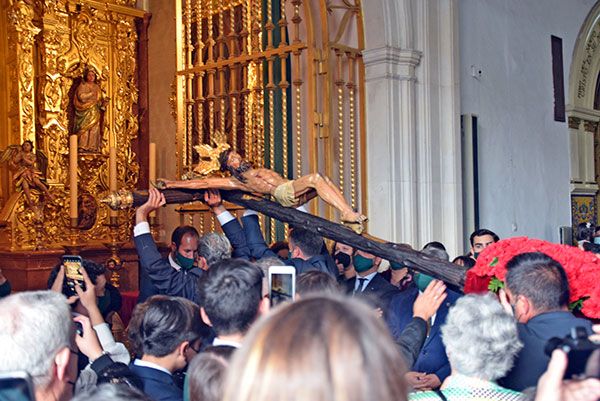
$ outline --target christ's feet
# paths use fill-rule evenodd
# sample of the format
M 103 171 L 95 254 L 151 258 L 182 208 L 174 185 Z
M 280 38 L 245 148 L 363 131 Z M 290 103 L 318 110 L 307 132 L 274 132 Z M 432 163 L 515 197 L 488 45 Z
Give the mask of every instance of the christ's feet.
M 357 234 L 362 234 L 364 230 L 364 227 L 362 223 L 350 222 L 346 222 L 342 221 L 342 225 L 343 225 L 349 228 Z
M 357 223 L 361 224 L 366 222 L 368 219 L 367 217 L 359 213 L 354 211 L 349 211 L 351 212 L 342 213 L 341 216 L 341 221 L 345 223 Z
M 364 224 L 368 219 L 367 217 L 357 212 L 352 211 L 352 212 L 342 214 L 341 217 L 342 224 L 348 227 L 358 234 L 362 234 L 364 230 L 363 222 Z

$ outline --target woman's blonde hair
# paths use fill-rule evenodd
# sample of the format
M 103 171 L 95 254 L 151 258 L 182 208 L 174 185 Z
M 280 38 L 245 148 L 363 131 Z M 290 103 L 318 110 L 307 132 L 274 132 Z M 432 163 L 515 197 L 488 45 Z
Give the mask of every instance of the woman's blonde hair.
M 400 353 L 384 324 L 371 309 L 356 300 L 331 296 L 318 296 L 304 299 L 277 309 L 254 326 L 248 334 L 241 349 L 236 352 L 229 370 L 225 386 L 224 401 L 402 401 L 407 399 L 407 392 L 403 376 L 406 370 Z

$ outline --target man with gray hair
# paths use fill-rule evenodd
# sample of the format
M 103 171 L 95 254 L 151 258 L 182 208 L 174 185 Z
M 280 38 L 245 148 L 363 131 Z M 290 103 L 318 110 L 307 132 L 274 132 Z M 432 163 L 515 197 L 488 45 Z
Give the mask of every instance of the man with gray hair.
M 213 264 L 222 260 L 231 258 L 231 244 L 225 235 L 212 232 L 210 232 L 200 237 L 198 244 L 198 248 L 197 252 L 200 260 L 199 266 L 204 270 L 207 270 Z
M 58 293 L 49 291 L 20 292 L 0 300 L 0 372 L 25 371 L 32 377 L 36 401 L 63 401 L 71 398 L 77 371 L 77 353 L 70 351 L 74 332 L 69 307 L 64 296 Z

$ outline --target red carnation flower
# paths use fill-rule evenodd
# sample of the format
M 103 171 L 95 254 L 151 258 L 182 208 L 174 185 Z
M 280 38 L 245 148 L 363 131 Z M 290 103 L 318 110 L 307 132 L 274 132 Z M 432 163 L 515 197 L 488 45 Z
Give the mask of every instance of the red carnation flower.
M 554 259 L 562 265 L 565 270 L 568 279 L 570 290 L 570 302 L 582 302 L 582 313 L 589 318 L 600 319 L 600 259 L 595 254 L 583 251 L 576 247 L 551 243 L 546 241 L 524 237 L 516 237 L 502 240 L 489 246 L 481 252 L 474 267 L 468 271 L 464 289 L 465 293 L 482 292 L 494 278 L 503 282 L 506 274 L 506 264 L 516 255 L 529 252 L 541 252 Z

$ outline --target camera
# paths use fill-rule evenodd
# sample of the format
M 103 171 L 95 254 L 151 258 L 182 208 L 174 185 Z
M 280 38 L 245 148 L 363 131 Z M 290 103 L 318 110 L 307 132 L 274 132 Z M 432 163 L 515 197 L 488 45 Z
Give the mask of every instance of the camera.
M 568 355 L 568 365 L 564 375 L 565 379 L 581 378 L 586 377 L 600 377 L 600 373 L 598 370 L 598 365 L 600 357 L 600 345 L 589 340 L 587 330 L 583 327 L 573 327 L 569 335 L 564 338 L 552 337 L 547 343 L 545 347 L 545 352 L 549 357 L 556 348 L 562 350 Z

